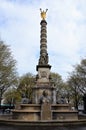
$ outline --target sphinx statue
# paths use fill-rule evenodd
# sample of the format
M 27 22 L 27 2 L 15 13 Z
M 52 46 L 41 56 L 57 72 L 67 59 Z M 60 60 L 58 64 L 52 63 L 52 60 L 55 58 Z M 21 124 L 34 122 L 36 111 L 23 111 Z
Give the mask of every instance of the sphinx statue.
M 47 90 L 44 90 L 41 97 L 40 96 L 39 102 L 40 104 L 49 103 L 51 102 L 50 98 L 48 94 Z

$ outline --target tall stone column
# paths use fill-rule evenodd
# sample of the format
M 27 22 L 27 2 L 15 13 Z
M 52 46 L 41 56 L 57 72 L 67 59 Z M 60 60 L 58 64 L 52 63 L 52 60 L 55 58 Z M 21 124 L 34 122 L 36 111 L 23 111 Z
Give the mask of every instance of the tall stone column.
M 47 46 L 47 31 L 46 27 L 47 29 L 46 25 L 47 27 L 47 22 L 44 20 L 42 20 L 40 24 L 41 26 L 41 31 L 40 35 L 41 33 L 40 38 L 40 54 L 39 63 L 37 64 L 42 65 L 47 65 L 48 63 L 48 59 Z
M 49 83 L 49 79 L 51 66 L 48 64 L 49 60 L 49 59 L 47 51 L 47 23 L 45 19 L 46 17 L 47 8 L 46 11 L 42 11 L 41 9 L 41 17 L 42 19 L 40 23 L 41 27 L 40 34 L 40 55 L 39 59 L 38 64 L 36 67 L 36 69 L 38 72 L 38 83 L 41 82 L 39 83 L 44 82 L 45 82 Z
M 41 97 L 43 97 L 43 92 L 46 91 L 47 91 L 48 95 L 49 99 L 50 97 L 51 104 L 52 102 L 55 103 L 55 99 L 54 95 L 55 95 L 52 91 L 53 88 L 52 87 L 50 84 L 51 84 L 50 81 L 50 73 L 51 65 L 49 65 L 49 59 L 47 49 L 47 23 L 45 19 L 46 17 L 46 11 L 48 10 L 44 11 L 41 10 L 41 15 L 42 19 L 40 23 L 41 27 L 40 32 L 40 56 L 38 61 L 38 65 L 36 66 L 36 70 L 38 71 L 36 79 L 36 86 L 33 87 L 34 94 L 32 94 L 36 96 L 34 97 L 33 95 L 33 103 L 37 103 L 36 104 L 40 102 Z

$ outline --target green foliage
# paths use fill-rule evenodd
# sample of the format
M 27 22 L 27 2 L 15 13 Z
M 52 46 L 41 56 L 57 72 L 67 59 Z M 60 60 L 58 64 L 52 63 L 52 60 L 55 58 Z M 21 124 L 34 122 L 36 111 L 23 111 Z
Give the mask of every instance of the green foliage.
M 61 75 L 60 75 L 57 73 L 51 72 L 50 76 L 51 74 L 51 80 L 58 89 L 58 86 L 61 86 L 63 82 Z
M 16 104 L 16 103 L 21 101 L 21 96 L 19 92 L 18 93 L 17 89 L 13 88 L 9 89 L 7 89 L 9 90 L 5 92 L 4 95 L 4 103 L 6 104 L 10 104 L 11 105 Z
M 7 45 L 3 43 L 5 42 L 1 41 L 0 42 L 0 97 L 1 99 L 3 94 L 8 88 L 8 87 L 12 86 L 16 86 L 17 84 L 17 77 L 16 66 L 16 62 L 13 58 L 12 54 L 11 53 L 10 47 Z
M 75 67 L 77 77 L 79 89 L 81 93 L 84 93 L 82 94 L 86 93 L 86 59 L 82 59 L 80 64 L 77 65 L 76 68 Z
M 56 88 L 56 90 L 59 97 L 60 94 L 61 96 L 64 88 L 64 86 L 63 88 L 64 84 L 64 83 L 62 79 L 61 75 L 60 75 L 57 73 L 51 72 L 50 76 L 51 74 L 51 82 Z
M 68 80 L 68 84 L 70 88 L 71 92 L 71 96 L 73 100 L 75 107 L 76 108 L 78 108 L 78 106 L 82 98 L 82 94 L 86 93 L 86 59 L 82 59 L 80 63 L 81 64 L 76 65 L 73 72 L 71 73 Z
M 71 94 L 70 90 L 71 92 L 69 85 L 65 82 L 63 81 L 61 75 L 60 75 L 57 73 L 51 73 L 51 83 L 52 81 L 55 87 L 56 87 L 57 95 L 57 101 L 58 101 L 62 98 L 60 97 L 64 97 L 67 103 L 68 102 L 69 103 L 71 99 L 71 97 L 70 92 Z
M 18 87 L 18 91 L 22 94 L 21 95 L 23 94 L 30 99 L 32 98 L 32 88 L 35 84 L 35 76 L 33 74 L 29 73 L 26 74 L 21 77 L 20 78 L 20 82 Z

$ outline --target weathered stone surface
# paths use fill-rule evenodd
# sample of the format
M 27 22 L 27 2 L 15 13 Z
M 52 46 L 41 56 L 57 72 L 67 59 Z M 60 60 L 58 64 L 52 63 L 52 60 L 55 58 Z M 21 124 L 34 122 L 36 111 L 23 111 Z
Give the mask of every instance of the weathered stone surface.
M 51 112 L 51 104 L 47 103 L 45 103 L 43 104 L 42 105 L 41 118 L 41 120 L 51 120 L 52 119 Z
M 51 86 L 50 77 L 50 72 L 51 66 L 47 63 L 49 62 L 48 60 L 47 45 L 47 32 L 46 28 L 47 22 L 44 20 L 42 20 L 40 24 L 41 24 L 40 47 L 40 56 L 38 65 L 36 67 L 36 71 L 37 69 L 38 73 L 36 77 L 36 84 L 33 88 L 33 92 L 32 103 L 34 104 L 28 104 L 28 99 L 24 98 L 23 97 L 22 103 L 24 104 L 21 104 L 19 110 L 13 110 L 13 119 L 22 120 L 27 122 L 28 121 L 38 121 L 42 123 L 42 121 L 49 121 L 53 122 L 53 120 L 58 121 L 65 121 L 74 120 L 78 120 L 78 112 L 70 109 L 70 106 L 67 104 L 56 104 L 56 89 L 52 84 Z M 42 93 L 45 91 L 49 92 L 48 93 L 48 95 Z

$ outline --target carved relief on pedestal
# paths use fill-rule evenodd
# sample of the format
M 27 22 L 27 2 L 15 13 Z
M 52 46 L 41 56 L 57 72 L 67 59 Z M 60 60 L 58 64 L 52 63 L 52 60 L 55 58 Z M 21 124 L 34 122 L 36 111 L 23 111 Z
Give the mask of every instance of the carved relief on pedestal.
M 45 71 L 40 71 L 41 78 L 47 78 L 47 72 Z

